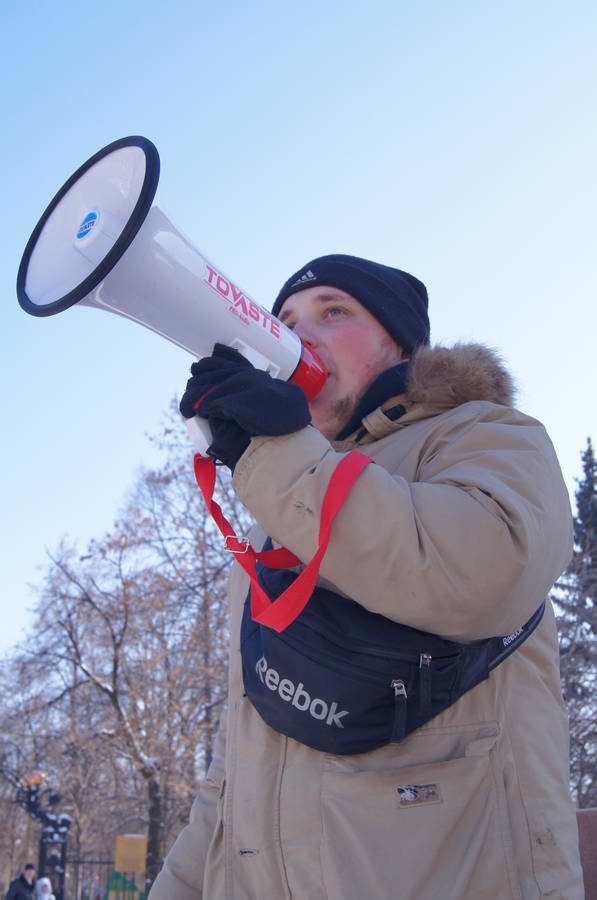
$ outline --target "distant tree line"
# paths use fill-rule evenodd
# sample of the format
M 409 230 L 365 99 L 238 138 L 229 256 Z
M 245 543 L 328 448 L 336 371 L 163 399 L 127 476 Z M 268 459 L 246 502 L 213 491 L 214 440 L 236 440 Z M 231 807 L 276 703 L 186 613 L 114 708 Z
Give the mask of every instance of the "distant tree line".
M 156 470 L 142 471 L 111 531 L 89 545 L 84 554 L 66 539 L 51 556 L 39 594 L 34 623 L 27 640 L 17 647 L 0 669 L 0 811 L 4 826 L 0 831 L 0 891 L 28 857 L 36 860 L 39 829 L 13 801 L 19 780 L 36 769 L 45 771 L 49 785 L 61 794 L 61 808 L 72 817 L 69 858 L 112 859 L 117 833 L 144 833 L 148 836 L 147 878 L 153 880 L 172 841 L 188 819 L 190 806 L 210 760 L 219 716 L 226 699 L 227 641 L 226 581 L 231 560 L 207 512 L 193 476 L 189 447 L 173 406 L 158 441 L 165 462 Z M 597 806 L 597 703 L 595 696 L 597 669 L 597 465 L 590 440 L 582 456 L 583 474 L 577 485 L 573 560 L 553 591 L 560 632 L 562 686 L 571 720 L 571 790 L 579 807 Z M 249 524 L 248 515 L 236 499 L 224 474 L 218 480 L 219 502 L 240 532 Z
M 65 540 L 52 555 L 39 594 L 34 623 L 25 642 L 15 649 L 0 671 L 0 809 L 5 827 L 0 830 L 0 891 L 26 858 L 36 859 L 40 827 L 12 804 L 19 779 L 36 770 L 44 770 L 48 782 L 61 796 L 61 810 L 70 813 L 69 858 L 113 859 L 116 834 L 143 833 L 148 837 L 147 878 L 152 881 L 171 842 L 188 819 L 191 803 L 211 758 L 214 735 L 227 692 L 227 629 L 226 584 L 231 558 L 211 520 L 194 479 L 188 440 L 173 408 L 158 442 L 166 462 L 156 471 L 142 471 L 111 531 L 82 552 Z M 219 480 L 219 503 L 241 531 L 248 519 L 224 474 Z

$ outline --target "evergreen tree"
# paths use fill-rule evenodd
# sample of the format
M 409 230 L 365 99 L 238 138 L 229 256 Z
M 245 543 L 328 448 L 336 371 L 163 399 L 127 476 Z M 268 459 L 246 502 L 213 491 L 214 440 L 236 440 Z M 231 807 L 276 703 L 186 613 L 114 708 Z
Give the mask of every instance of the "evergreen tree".
M 559 583 L 554 597 L 559 613 L 562 687 L 568 710 L 570 725 L 570 745 L 571 787 L 579 808 L 597 805 L 597 525 L 597 463 L 591 442 L 588 438 L 586 450 L 582 454 L 582 475 L 575 493 L 576 513 L 574 520 L 574 550 L 571 562 Z

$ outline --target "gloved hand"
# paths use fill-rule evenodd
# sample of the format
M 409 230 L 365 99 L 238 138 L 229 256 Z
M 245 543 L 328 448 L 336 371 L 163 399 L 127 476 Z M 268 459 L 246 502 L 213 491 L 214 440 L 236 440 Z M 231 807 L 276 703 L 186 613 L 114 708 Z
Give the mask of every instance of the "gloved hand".
M 299 430 L 309 424 L 311 420 L 306 396 L 298 386 L 271 376 L 255 368 L 237 351 L 223 344 L 216 344 L 212 355 L 193 363 L 189 380 L 179 408 L 185 419 L 198 415 L 208 420 L 213 434 L 213 441 L 208 450 L 211 455 L 220 460 L 233 471 L 238 460 L 248 446 L 252 435 L 283 435 Z

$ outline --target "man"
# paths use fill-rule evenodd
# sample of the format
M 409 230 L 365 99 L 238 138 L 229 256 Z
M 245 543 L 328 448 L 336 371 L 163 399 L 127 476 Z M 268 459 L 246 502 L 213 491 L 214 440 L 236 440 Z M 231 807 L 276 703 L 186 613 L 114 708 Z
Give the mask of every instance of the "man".
M 320 355 L 330 375 L 309 408 L 297 387 L 260 374 L 224 348 L 195 365 L 180 410 L 208 418 L 214 435 L 211 452 L 233 470 L 233 488 L 260 526 L 250 537 L 257 550 L 268 535 L 307 564 L 317 548 L 320 512 L 335 470 L 355 448 L 372 459 L 353 484 L 334 521 L 317 588 L 296 625 L 325 592 L 331 616 L 348 617 L 338 630 L 360 642 L 360 623 L 440 642 L 473 655 L 499 636 L 513 652 L 461 696 L 444 699 L 443 710 L 405 734 L 404 720 L 381 740 L 339 752 L 354 716 L 309 682 L 328 651 L 343 668 L 339 647 L 303 642 L 304 677 L 287 677 L 281 652 L 278 672 L 264 656 L 254 666 L 247 651 L 256 628 L 273 647 L 274 632 L 250 621 L 247 576 L 235 565 L 230 579 L 231 631 L 228 724 L 220 727 L 215 758 L 194 805 L 190 824 L 178 837 L 151 892 L 151 900 L 322 898 L 353 900 L 390 897 L 453 900 L 554 897 L 581 900 L 583 892 L 574 809 L 569 798 L 567 721 L 560 690 L 556 627 L 551 604 L 540 605 L 570 557 L 572 537 L 568 496 L 551 442 L 540 423 L 512 408 L 512 381 L 493 352 L 477 344 L 430 348 L 426 287 L 410 274 L 359 258 L 335 255 L 311 261 L 285 283 L 272 310 Z M 443 680 L 449 659 L 421 653 L 419 667 L 430 700 Z M 412 683 L 391 682 L 412 716 Z M 374 688 L 367 667 L 349 690 Z M 371 671 L 383 662 L 384 652 L 373 647 L 366 661 Z M 271 704 L 260 708 L 259 688 Z
M 32 863 L 28 863 L 17 878 L 11 882 L 8 892 L 6 896 L 5 900 L 30 900 L 33 896 L 35 873 L 35 867 Z

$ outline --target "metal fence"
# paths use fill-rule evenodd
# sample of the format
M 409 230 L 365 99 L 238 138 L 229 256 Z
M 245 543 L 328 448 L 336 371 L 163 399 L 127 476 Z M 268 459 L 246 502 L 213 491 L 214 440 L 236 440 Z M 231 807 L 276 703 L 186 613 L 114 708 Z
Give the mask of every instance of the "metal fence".
M 134 875 L 121 874 L 114 871 L 114 862 L 110 860 L 67 860 L 65 868 L 65 879 L 64 900 L 143 900 L 144 895 L 138 886 Z

